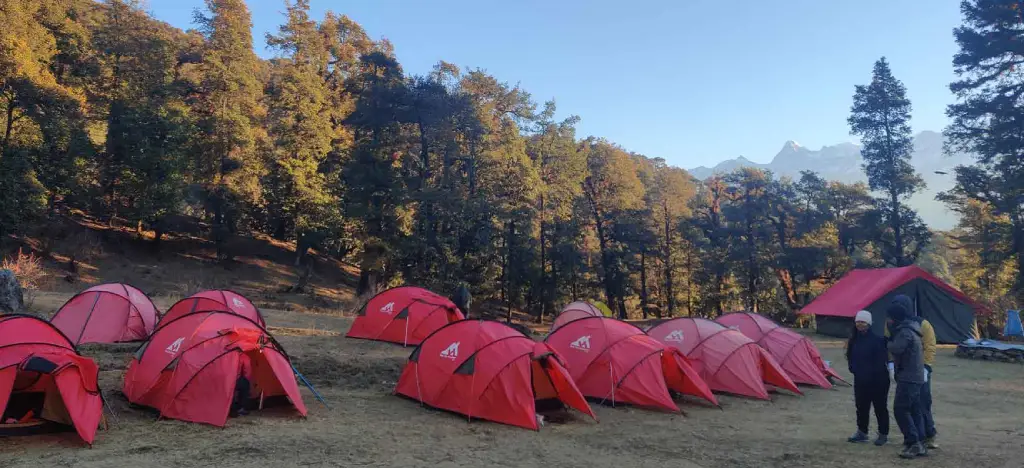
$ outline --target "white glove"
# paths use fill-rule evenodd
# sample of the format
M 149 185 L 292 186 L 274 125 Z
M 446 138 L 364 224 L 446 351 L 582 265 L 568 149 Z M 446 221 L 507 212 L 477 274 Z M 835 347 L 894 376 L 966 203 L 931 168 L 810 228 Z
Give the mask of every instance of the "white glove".
M 894 363 L 895 362 L 888 362 L 887 365 L 888 370 L 890 377 L 890 379 L 894 379 L 895 370 Z
M 929 380 L 929 375 L 930 373 L 926 367 L 924 370 L 924 383 L 927 383 Z

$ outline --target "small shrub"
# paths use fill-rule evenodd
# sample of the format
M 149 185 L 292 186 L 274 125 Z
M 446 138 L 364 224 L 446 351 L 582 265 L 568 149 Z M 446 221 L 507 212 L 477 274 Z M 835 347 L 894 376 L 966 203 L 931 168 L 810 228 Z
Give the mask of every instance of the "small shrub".
M 31 307 L 34 302 L 37 292 L 43 287 L 47 274 L 43 267 L 41 259 L 32 253 L 26 254 L 20 248 L 16 255 L 12 257 L 5 258 L 0 266 L 0 269 L 6 269 L 12 271 L 15 275 L 22 287 L 25 299 L 25 307 Z
M 42 265 L 41 259 L 32 253 L 26 255 L 21 248 L 14 257 L 5 258 L 0 266 L 0 269 L 12 270 L 24 289 L 38 290 L 42 285 L 47 275 Z

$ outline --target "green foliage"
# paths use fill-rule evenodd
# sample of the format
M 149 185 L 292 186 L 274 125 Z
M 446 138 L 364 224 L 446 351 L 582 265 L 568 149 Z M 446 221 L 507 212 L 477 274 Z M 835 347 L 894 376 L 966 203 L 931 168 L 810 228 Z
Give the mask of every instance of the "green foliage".
M 288 56 L 273 62 L 266 97 L 269 106 L 268 131 L 273 141 L 268 176 L 263 179 L 264 197 L 268 203 L 269 222 L 278 236 L 297 239 L 328 231 L 341 221 L 338 180 L 326 167 L 337 132 L 331 118 L 330 89 L 324 75 L 331 62 L 330 51 L 314 21 L 308 17 L 308 0 L 299 0 L 287 9 L 287 22 L 281 27 L 279 36 L 268 36 L 268 43 Z
M 39 183 L 29 162 L 19 153 L 9 152 L 0 159 L 0 236 L 4 236 L 22 231 L 26 225 L 40 216 L 44 210 L 46 202 L 45 187 Z
M 1024 85 L 1015 67 L 1021 65 L 1019 2 L 980 0 L 963 2 L 966 24 L 956 32 L 961 49 L 956 58 L 958 103 L 950 107 L 950 144 L 978 154 L 980 164 L 956 169 L 957 187 L 941 196 L 962 218 L 955 232 L 932 234 L 903 202 L 924 185 L 910 166 L 909 100 L 883 58 L 877 63 L 871 84 L 857 87 L 849 125 L 862 138 L 869 184 L 841 184 L 808 172 L 794 180 L 747 168 L 698 182 L 684 171 L 597 137 L 578 138 L 576 116 L 560 116 L 553 100 L 539 105 L 525 90 L 478 69 L 463 70 L 443 60 L 423 76 L 407 76 L 387 40 L 373 41 L 359 24 L 342 14 L 311 18 L 309 0 L 288 0 L 282 25 L 266 39 L 277 55 L 265 61 L 254 54 L 249 13 L 244 0 L 208 0 L 194 31 L 183 32 L 147 16 L 138 0 L 0 0 L 0 217 L 0 235 L 20 235 L 66 205 L 115 223 L 120 220 L 155 230 L 157 241 L 183 218 L 195 216 L 212 225 L 219 258 L 231 259 L 230 236 L 260 233 L 295 242 L 297 267 L 311 250 L 359 265 L 359 294 L 400 283 L 417 284 L 447 295 L 458 291 L 475 296 L 473 313 L 529 314 L 541 322 L 572 300 L 601 300 L 619 317 L 710 316 L 743 307 L 789 321 L 797 310 L 852 268 L 917 263 L 995 307 L 1002 307 L 1015 283 L 1021 291 L 1023 145 L 1019 133 Z M 307 279 L 316 263 L 307 259 L 300 276 Z
M 965 23 L 954 31 L 959 50 L 952 61 L 958 77 L 949 87 L 958 99 L 946 109 L 952 122 L 945 132 L 951 150 L 967 150 L 977 155 L 977 165 L 956 168 L 956 187 L 940 197 L 956 210 L 975 219 L 961 221 L 980 244 L 980 254 L 986 270 L 1000 269 L 1003 262 L 1014 262 L 1015 278 L 1013 288 L 1018 304 L 1024 303 L 1024 183 L 1024 144 L 1020 130 L 1024 124 L 1024 81 L 1019 70 L 1024 63 L 1024 51 L 1020 46 L 1024 38 L 1024 6 L 1019 1 L 1001 0 L 965 0 L 960 4 Z M 981 225 L 991 225 L 989 218 L 1000 219 L 1007 229 L 998 230 L 978 229 Z
M 904 204 L 904 200 L 925 186 L 923 180 L 915 173 L 910 161 L 913 148 L 913 139 L 909 123 L 911 107 L 904 85 L 892 75 L 887 61 L 883 57 L 875 63 L 871 84 L 856 86 L 849 122 L 852 134 L 861 136 L 863 147 L 861 151 L 870 188 L 885 194 L 877 203 L 877 210 L 869 220 L 868 225 L 877 228 L 871 237 L 879 247 L 885 263 L 895 266 L 905 266 L 913 263 L 930 238 L 930 233 L 916 213 Z

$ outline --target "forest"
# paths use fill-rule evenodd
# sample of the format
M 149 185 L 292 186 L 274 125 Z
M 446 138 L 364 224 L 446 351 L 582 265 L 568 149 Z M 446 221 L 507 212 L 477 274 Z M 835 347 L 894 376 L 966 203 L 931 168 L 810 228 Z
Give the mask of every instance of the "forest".
M 796 180 L 746 168 L 700 181 L 655 155 L 637 154 L 605 138 L 577 134 L 578 116 L 558 118 L 554 99 L 543 100 L 480 69 L 440 62 L 426 75 L 405 74 L 389 41 L 372 38 L 353 18 L 333 13 L 311 18 L 308 0 L 289 0 L 278 30 L 266 38 L 274 57 L 263 60 L 254 51 L 251 18 L 244 0 L 206 0 L 206 9 L 196 12 L 194 29 L 183 31 L 150 17 L 137 0 L 0 0 L 0 241 L 45 234 L 52 220 L 75 212 L 134 228 L 159 252 L 161 239 L 181 235 L 203 236 L 216 246 L 217 260 L 228 266 L 238 253 L 231 240 L 259 233 L 296 244 L 295 269 L 315 275 L 315 250 L 358 267 L 360 294 L 403 283 L 417 284 L 450 296 L 461 284 L 498 314 L 526 313 L 540 322 L 572 299 L 600 299 L 622 317 L 711 316 L 742 308 L 792 323 L 801 307 L 851 269 L 918 264 L 998 311 L 1024 304 L 1024 18 L 1020 0 L 965 0 L 963 25 L 954 30 L 958 51 L 951 59 L 957 78 L 949 87 L 957 100 L 947 108 L 946 146 L 976 155 L 976 164 L 955 168 L 956 187 L 939 197 L 961 220 L 951 232 L 932 231 L 904 201 L 924 185 L 910 164 L 912 103 L 884 57 L 864 73 L 864 84 L 851 89 L 850 132 L 861 141 L 867 184 L 843 184 L 806 172 Z

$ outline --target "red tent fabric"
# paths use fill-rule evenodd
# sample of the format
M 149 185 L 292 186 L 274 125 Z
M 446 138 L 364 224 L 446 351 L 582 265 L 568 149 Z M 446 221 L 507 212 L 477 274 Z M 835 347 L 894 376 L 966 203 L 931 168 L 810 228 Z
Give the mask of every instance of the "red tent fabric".
M 841 380 L 840 376 L 825 363 L 816 347 L 810 339 L 783 327 L 770 319 L 757 314 L 744 312 L 736 312 L 720 316 L 715 321 L 727 327 L 738 330 L 769 352 L 782 366 L 791 379 L 798 384 L 814 385 L 827 389 L 833 387 L 827 377 L 831 376 Z
M 78 354 L 70 340 L 50 323 L 36 317 L 25 315 L 8 315 L 0 317 L 0 415 L 3 421 L 9 418 L 20 419 L 28 411 L 32 411 L 33 417 L 74 427 L 78 435 L 88 444 L 92 444 L 102 416 L 102 401 L 98 386 L 98 368 L 94 361 Z
M 770 399 L 765 383 L 799 394 L 801 393 L 795 384 L 770 354 L 742 333 L 709 320 L 698 318 L 677 318 L 660 323 L 646 332 L 664 344 L 675 348 L 688 357 L 712 390 L 763 399 Z
M 807 314 L 842 317 L 852 317 L 899 286 L 916 279 L 924 279 L 964 303 L 985 311 L 985 308 L 961 292 L 917 266 L 912 265 L 908 267 L 880 269 L 865 269 L 853 270 L 800 311 L 801 314 Z
M 493 321 L 463 320 L 442 327 L 426 338 L 412 354 L 399 379 L 395 392 L 434 407 L 481 419 L 537 430 L 536 400 L 558 399 L 564 404 L 596 419 L 594 413 L 564 367 L 559 356 L 545 344 L 536 342 L 507 325 Z
M 268 332 L 250 319 L 225 311 L 194 312 L 163 323 L 140 349 L 130 363 L 124 379 L 123 392 L 131 403 L 156 408 L 163 417 L 221 426 L 226 424 L 235 386 L 240 370 L 240 359 L 243 354 L 251 358 L 252 378 L 250 395 L 256 398 L 284 397 L 305 417 L 306 411 L 288 357 Z
M 684 355 L 674 348 L 665 346 L 633 325 L 608 317 L 589 317 L 571 321 L 549 335 L 545 341 L 564 358 L 568 370 L 584 395 L 613 403 L 624 403 L 676 412 L 680 411 L 670 396 L 669 389 L 683 394 L 697 396 L 718 405 L 717 401 L 710 389 Z
M 384 291 L 368 301 L 359 312 L 346 336 L 352 338 L 360 338 L 398 343 L 404 346 L 420 344 L 430 334 L 448 324 L 465 318 L 457 306 L 448 299 L 425 289 L 408 286 L 403 286 Z
M 194 294 L 175 303 L 161 318 L 158 327 L 189 313 L 216 311 L 229 312 L 247 318 L 262 327 L 266 327 L 265 321 L 260 311 L 252 302 L 242 295 L 236 292 L 228 290 L 206 290 Z
M 77 294 L 64 304 L 50 320 L 60 330 L 76 345 L 88 343 L 112 343 L 138 341 L 146 340 L 154 329 L 157 322 L 158 312 L 150 298 L 133 286 L 119 283 L 111 283 L 91 287 Z
M 553 332 L 565 324 L 578 319 L 588 317 L 602 317 L 604 315 L 600 309 L 591 303 L 583 301 L 577 301 L 569 304 L 563 308 L 559 314 L 554 320 L 550 329 L 549 333 Z

